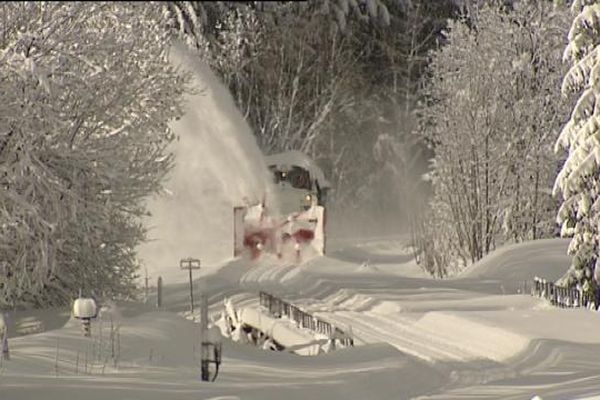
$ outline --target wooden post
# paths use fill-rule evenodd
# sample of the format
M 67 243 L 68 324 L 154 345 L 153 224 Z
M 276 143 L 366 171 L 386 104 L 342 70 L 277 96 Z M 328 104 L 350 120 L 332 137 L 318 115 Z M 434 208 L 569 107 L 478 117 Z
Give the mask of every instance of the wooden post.
M 55 373 L 57 377 L 59 374 L 59 364 L 58 366 L 59 360 L 59 338 L 57 338 L 56 345 L 55 365 Z
M 9 360 L 10 358 L 9 350 L 8 345 L 8 319 L 6 315 L 0 312 L 0 349 L 2 353 L 0 360 Z
M 194 309 L 193 289 L 192 270 L 192 268 L 189 268 L 189 276 L 190 294 L 190 312 L 193 313 Z
M 193 290 L 192 269 L 200 269 L 200 260 L 192 258 L 186 258 L 180 260 L 180 269 L 187 269 L 189 272 L 190 297 L 190 311 L 192 314 L 194 310 L 193 295 Z
M 149 294 L 149 288 L 148 284 L 149 280 L 147 268 L 145 268 L 145 292 L 144 303 L 147 303 Z
M 201 349 L 201 377 L 202 381 L 209 381 L 209 356 L 210 342 L 207 336 L 208 332 L 208 310 L 207 297 L 204 293 L 201 296 L 201 306 L 200 327 Z M 191 274 L 191 268 L 190 271 Z
M 78 349 L 76 359 L 75 374 L 78 375 L 79 367 L 79 362 L 80 352 Z
M 1 337 L 2 343 L 2 358 L 5 360 L 10 360 L 10 356 L 8 342 L 8 331 L 7 327 L 5 327 L 2 333 L 2 339 Z
M 159 308 L 159 310 L 162 306 L 162 287 L 163 283 L 162 278 L 160 275 L 157 280 L 157 308 Z
M 89 318 L 83 318 L 82 320 L 82 324 L 83 332 L 85 337 L 90 337 L 91 335 L 91 322 Z
M 207 295 L 203 293 L 201 297 L 200 324 L 201 352 L 201 381 L 214 381 L 218 375 L 221 358 L 222 348 L 220 342 L 212 342 L 208 336 L 208 300 Z M 212 380 L 210 376 L 210 363 L 214 364 L 214 371 Z

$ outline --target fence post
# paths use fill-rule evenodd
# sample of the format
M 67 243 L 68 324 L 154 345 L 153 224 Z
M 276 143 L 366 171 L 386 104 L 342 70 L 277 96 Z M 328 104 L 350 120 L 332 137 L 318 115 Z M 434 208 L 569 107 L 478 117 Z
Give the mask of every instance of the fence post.
M 2 359 L 6 360 L 10 360 L 10 356 L 8 342 L 8 327 L 5 325 L 3 329 L 0 332 L 2 335 L 0 339 L 1 339 L 2 353 Z
M 157 280 L 157 301 L 156 305 L 159 310 L 162 306 L 162 289 L 163 281 L 161 276 L 159 276 Z
M 201 304 L 200 327 L 201 349 L 201 377 L 202 381 L 209 381 L 209 355 L 210 343 L 207 336 L 208 332 L 208 307 L 207 296 L 203 293 L 201 296 Z

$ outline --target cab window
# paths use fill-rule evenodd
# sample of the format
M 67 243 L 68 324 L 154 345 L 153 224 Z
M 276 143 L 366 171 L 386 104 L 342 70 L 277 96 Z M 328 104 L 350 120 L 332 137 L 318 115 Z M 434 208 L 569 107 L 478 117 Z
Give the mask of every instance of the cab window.
M 288 180 L 293 187 L 299 189 L 304 189 L 309 190 L 311 189 L 310 178 L 308 171 L 300 167 L 294 166 L 288 173 Z
M 290 170 L 284 171 L 278 170 L 275 165 L 268 168 L 272 171 L 274 178 L 274 182 L 277 184 L 284 181 L 288 182 L 293 188 L 300 189 L 311 190 L 311 186 L 310 175 L 308 171 L 303 168 L 296 166 L 292 167 Z

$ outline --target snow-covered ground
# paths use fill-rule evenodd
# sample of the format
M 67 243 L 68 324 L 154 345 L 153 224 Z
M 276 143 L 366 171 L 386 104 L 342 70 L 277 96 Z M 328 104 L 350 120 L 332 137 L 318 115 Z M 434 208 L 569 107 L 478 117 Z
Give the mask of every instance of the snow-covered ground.
M 381 239 L 342 246 L 330 254 L 298 266 L 235 260 L 195 281 L 196 298 L 203 292 L 208 294 L 212 319 L 223 311 L 223 300 L 228 297 L 236 307 L 257 307 L 259 290 L 270 292 L 354 334 L 357 346 L 311 357 L 268 351 L 223 339 L 223 364 L 217 382 L 208 383 L 199 381 L 198 326 L 185 316 L 188 305 L 188 285 L 181 283 L 169 285 L 170 276 L 165 276 L 164 308 L 155 311 L 152 298 L 147 304 L 119 304 L 119 310 L 93 323 L 93 337 L 83 338 L 79 322 L 58 316 L 54 325 L 46 321 L 46 331 L 15 337 L 14 330 L 10 341 L 11 359 L 3 362 L 0 375 L 0 399 L 126 398 L 131 399 L 383 399 L 530 399 L 537 395 L 544 399 L 590 399 L 600 393 L 600 315 L 588 310 L 553 308 L 543 300 L 516 293 L 522 281 L 538 275 L 552 280 L 562 275 L 568 262 L 565 240 L 542 240 L 499 249 L 454 279 L 435 280 L 423 275 L 408 257 L 402 241 Z M 58 311 L 51 310 L 30 318 L 51 321 Z M 118 342 L 110 340 L 110 318 L 115 328 L 120 323 Z M 111 356 L 112 345 L 120 349 L 116 363 Z M 26 316 L 11 315 L 14 324 Z
M 165 184 L 167 195 L 148 200 L 152 216 L 148 222 L 151 241 L 137 250 L 154 284 L 159 274 L 164 278 L 163 308 L 156 310 L 154 292 L 147 303 L 122 303 L 105 310 L 92 325 L 92 337 L 83 337 L 79 321 L 69 318 L 69 309 L 9 313 L 10 360 L 0 360 L 0 400 L 33 399 L 209 399 L 214 400 L 267 399 L 526 399 L 591 399 L 600 393 L 600 315 L 586 310 L 552 308 L 545 301 L 522 294 L 522 282 L 538 276 L 551 280 L 561 277 L 569 263 L 566 240 L 543 240 L 500 248 L 453 279 L 435 280 L 424 274 L 413 261 L 405 237 L 359 238 L 328 237 L 329 254 L 299 265 L 283 265 L 268 259 L 257 263 L 239 259 L 222 262 L 232 251 L 232 208 L 245 197 L 250 201 L 270 192 L 264 162 L 250 131 L 225 88 L 208 69 L 174 48 L 173 61 L 194 72 L 196 85 L 204 94 L 190 96 L 188 114 L 172 127 L 180 139 L 172 145 L 177 164 Z M 258 291 L 267 291 L 354 335 L 356 346 L 314 356 L 267 351 L 223 338 L 223 362 L 217 382 L 200 381 L 198 312 L 189 316 L 187 272 L 178 268 L 179 257 L 201 257 L 203 269 L 194 272 L 195 299 L 202 293 L 208 296 L 211 320 L 217 320 L 223 311 L 226 298 L 235 308 L 258 309 Z M 210 333 L 219 335 L 216 326 Z

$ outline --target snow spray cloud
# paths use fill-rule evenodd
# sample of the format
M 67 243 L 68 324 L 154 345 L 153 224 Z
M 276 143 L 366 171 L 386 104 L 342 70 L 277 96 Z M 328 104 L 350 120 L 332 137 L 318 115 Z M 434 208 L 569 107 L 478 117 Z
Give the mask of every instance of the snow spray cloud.
M 251 203 L 261 201 L 266 194 L 269 199 L 273 196 L 269 172 L 251 130 L 235 105 L 229 92 L 205 63 L 189 51 L 185 45 L 175 41 L 169 51 L 172 64 L 192 74 L 192 83 L 195 93 L 187 95 L 187 107 L 184 116 L 170 125 L 178 138 L 170 147 L 175 157 L 175 165 L 164 184 L 167 193 L 150 199 L 147 206 L 152 216 L 146 221 L 149 241 L 138 248 L 139 258 L 151 276 L 168 276 L 170 282 L 184 280 L 188 275 L 178 269 L 179 259 L 190 256 L 201 259 L 203 266 L 214 265 L 232 257 L 233 247 L 233 207 L 247 201 Z

